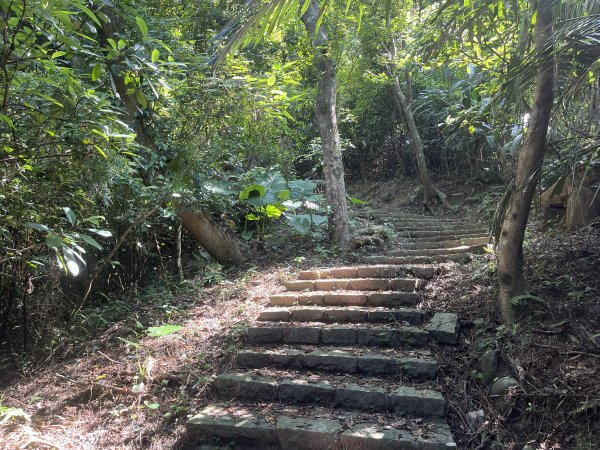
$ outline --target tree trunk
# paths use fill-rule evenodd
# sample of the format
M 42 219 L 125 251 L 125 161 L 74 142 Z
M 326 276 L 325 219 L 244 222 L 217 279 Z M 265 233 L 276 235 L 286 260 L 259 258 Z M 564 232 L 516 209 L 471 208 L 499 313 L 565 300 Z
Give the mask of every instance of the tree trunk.
M 324 174 L 327 200 L 332 209 L 329 219 L 329 226 L 330 234 L 335 242 L 342 248 L 347 248 L 350 240 L 344 170 L 339 132 L 337 123 L 336 106 L 337 85 L 335 60 L 328 52 L 328 38 L 323 25 L 317 31 L 317 25 L 319 18 L 319 2 L 315 0 L 310 0 L 309 6 L 301 18 L 311 38 L 312 45 L 315 51 L 315 59 L 319 75 L 317 94 L 316 112 L 315 116 L 323 148 Z
M 210 214 L 205 211 L 193 213 L 177 207 L 177 211 L 182 221 L 182 225 L 195 240 L 211 254 L 219 264 L 226 266 L 239 265 L 247 261 L 249 252 L 247 246 L 231 231 L 221 226 L 211 218 Z M 124 105 L 125 111 L 123 115 L 123 121 L 129 125 L 136 133 L 136 140 L 139 144 L 156 153 L 160 151 L 153 136 L 149 132 L 143 119 L 144 115 L 143 109 L 139 106 L 136 94 L 132 87 L 127 85 L 123 76 L 124 72 L 119 66 L 122 61 L 117 61 L 107 66 L 116 95 Z M 113 11 L 104 11 L 110 20 L 104 23 L 99 34 L 104 43 L 109 38 L 113 38 L 117 43 L 122 33 L 118 17 Z
M 427 209 L 431 198 L 438 198 L 446 208 L 451 208 L 447 200 L 447 196 L 434 185 L 429 174 L 424 153 L 422 141 L 415 122 L 412 107 L 412 81 L 410 75 L 406 73 L 406 94 L 404 93 L 398 77 L 394 75 L 394 68 L 390 65 L 388 68 L 389 75 L 394 79 L 393 87 L 395 103 L 408 128 L 417 162 L 418 170 L 423 187 L 424 196 L 423 203 Z M 395 60 L 397 52 L 395 41 L 392 40 L 393 53 L 392 56 Z
M 195 240 L 217 261 L 222 265 L 227 266 L 238 265 L 248 260 L 248 252 L 235 235 L 217 224 L 208 212 L 202 211 L 195 212 L 180 206 L 177 210 L 178 214 L 182 221 L 182 225 Z
M 535 101 L 523 147 L 519 155 L 515 176 L 514 188 L 502 226 L 499 243 L 498 260 L 499 303 L 503 319 L 510 324 L 518 319 L 518 313 L 511 301 L 514 297 L 525 293 L 523 241 L 533 197 L 539 179 L 546 146 L 547 133 L 553 103 L 554 89 L 554 62 L 551 56 L 552 16 L 552 2 L 548 0 L 539 0 L 535 30 L 535 47 L 538 58 L 543 58 L 544 62 L 540 65 L 536 79 Z

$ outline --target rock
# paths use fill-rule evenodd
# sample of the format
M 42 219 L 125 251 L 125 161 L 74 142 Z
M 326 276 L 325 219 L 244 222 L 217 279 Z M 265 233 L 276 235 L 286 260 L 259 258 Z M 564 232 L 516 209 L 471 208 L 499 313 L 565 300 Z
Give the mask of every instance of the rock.
M 458 339 L 457 331 L 458 327 L 458 322 L 457 315 L 452 313 L 445 313 L 439 312 L 434 314 L 426 328 L 433 339 L 441 343 L 448 344 L 456 344 Z
M 484 384 L 488 385 L 492 382 L 496 375 L 499 369 L 499 352 L 495 350 L 487 350 L 483 355 L 481 359 L 481 371 L 483 376 L 482 381 L 483 379 Z
M 480 422 L 484 419 L 485 415 L 483 410 L 476 410 L 478 411 L 473 411 L 469 412 L 466 416 L 466 419 L 469 424 L 474 427 Z
M 502 395 L 508 392 L 509 389 L 518 386 L 518 381 L 512 377 L 506 376 L 498 379 L 494 382 L 490 389 L 489 395 Z
M 527 444 L 529 445 L 525 445 L 522 450 L 536 450 L 536 447 L 532 446 L 534 445 Z

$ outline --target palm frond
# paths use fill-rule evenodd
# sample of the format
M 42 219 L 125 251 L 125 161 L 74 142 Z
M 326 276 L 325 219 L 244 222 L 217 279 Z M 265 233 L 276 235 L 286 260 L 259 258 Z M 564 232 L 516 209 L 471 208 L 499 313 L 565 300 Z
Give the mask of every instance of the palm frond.
M 228 54 L 251 42 L 258 43 L 273 32 L 275 27 L 295 14 L 300 7 L 300 2 L 303 1 L 302 8 L 310 0 L 248 0 L 238 15 L 231 20 L 213 39 L 212 48 L 212 55 L 209 62 L 214 67 L 220 64 Z

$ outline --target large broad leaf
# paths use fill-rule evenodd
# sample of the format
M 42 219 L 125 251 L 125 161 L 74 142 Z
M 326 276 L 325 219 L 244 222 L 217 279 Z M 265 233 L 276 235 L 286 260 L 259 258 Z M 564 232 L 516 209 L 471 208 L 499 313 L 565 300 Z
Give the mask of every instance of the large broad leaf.
M 175 333 L 184 328 L 178 325 L 172 325 L 166 324 L 168 325 L 164 325 L 157 327 L 151 327 L 147 328 L 146 332 L 149 337 L 160 337 L 171 334 Z
M 223 195 L 234 195 L 238 194 L 238 191 L 233 189 L 230 183 L 226 181 L 214 180 L 206 180 L 202 183 L 202 187 L 206 190 L 212 193 Z
M 301 233 L 306 233 L 310 231 L 311 225 L 310 216 L 306 215 L 291 215 L 286 217 L 290 222 L 291 226 L 296 230 Z
M 288 182 L 288 186 L 290 190 L 290 199 L 295 200 L 301 200 L 305 199 L 313 194 L 317 186 L 316 182 L 309 180 L 296 180 Z
M 281 210 L 274 205 L 267 205 L 264 209 L 263 211 L 266 216 L 270 218 L 280 218 L 282 214 L 282 210 Z
M 258 184 L 254 184 L 245 188 L 245 189 L 240 192 L 239 197 L 240 200 L 248 200 L 260 198 L 266 194 L 266 189 L 262 185 Z

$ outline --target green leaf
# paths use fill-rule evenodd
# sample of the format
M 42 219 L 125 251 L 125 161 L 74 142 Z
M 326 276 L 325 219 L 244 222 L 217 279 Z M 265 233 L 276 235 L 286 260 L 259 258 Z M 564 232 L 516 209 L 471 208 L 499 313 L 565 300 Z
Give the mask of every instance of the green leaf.
M 40 231 L 46 232 L 50 232 L 51 230 L 49 227 L 43 224 L 31 223 L 26 223 L 25 225 L 29 228 L 31 228 Z
M 97 81 L 100 77 L 102 73 L 102 67 L 100 63 L 97 63 L 93 68 L 91 74 L 92 81 Z
M 253 198 L 263 197 L 266 193 L 266 189 L 262 185 L 257 184 L 246 187 L 244 190 L 240 192 L 239 197 L 240 200 L 247 200 Z
M 172 334 L 177 332 L 183 329 L 183 327 L 178 325 L 172 325 L 168 324 L 157 327 L 151 327 L 147 328 L 146 332 L 149 337 L 160 337 Z
M 152 51 L 151 58 L 152 63 L 156 63 L 158 60 L 160 55 L 160 51 L 157 49 L 155 49 Z
M 10 128 L 15 129 L 14 123 L 13 122 L 11 118 L 6 115 L 2 113 L 0 113 L 0 119 L 9 125 Z
M 159 403 L 151 403 L 147 401 L 144 401 L 144 405 L 149 409 L 152 410 L 156 410 L 161 407 Z
M 102 237 L 107 238 L 112 237 L 112 233 L 110 231 L 106 230 L 94 229 L 92 228 L 87 230 Z
M 54 52 L 51 58 L 54 59 L 58 58 L 67 54 L 65 51 L 57 51 L 55 52 Z
M 135 19 L 136 22 L 144 38 L 148 36 L 148 27 L 145 21 L 142 17 L 138 16 L 136 16 Z
M 63 241 L 61 237 L 51 232 L 47 234 L 46 241 L 46 245 L 50 248 L 59 248 L 63 245 Z
M 354 197 L 350 197 L 350 200 L 352 204 L 359 205 L 365 205 L 367 202 L 358 198 Z
M 77 225 L 78 221 L 76 216 L 74 212 L 68 207 L 63 207 L 63 210 L 68 220 L 73 226 Z
M 82 4 L 80 3 L 74 2 L 70 2 L 71 4 L 82 11 L 99 26 L 102 27 L 102 25 L 97 16 L 88 8 Z
M 103 247 L 94 239 L 90 236 L 85 234 L 79 234 L 80 239 L 86 243 L 87 244 L 101 251 Z

